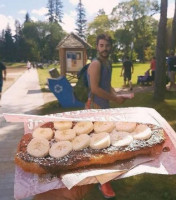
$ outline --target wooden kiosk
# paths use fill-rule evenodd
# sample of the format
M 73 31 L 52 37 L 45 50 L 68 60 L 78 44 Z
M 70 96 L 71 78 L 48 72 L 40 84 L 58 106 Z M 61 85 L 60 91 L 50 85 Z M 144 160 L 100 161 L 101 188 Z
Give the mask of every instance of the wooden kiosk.
M 62 76 L 65 76 L 67 72 L 68 73 L 75 74 L 86 64 L 87 60 L 87 49 L 92 47 L 91 46 L 90 44 L 89 44 L 84 40 L 80 37 L 74 33 L 72 33 L 68 35 L 57 45 L 56 49 L 60 50 L 59 51 L 59 55 L 61 71 L 60 72 Z
M 73 88 L 70 82 L 77 74 L 78 71 L 85 65 L 86 65 L 87 59 L 87 48 L 91 47 L 87 42 L 72 32 L 71 34 L 67 36 L 57 45 L 57 49 L 59 50 L 60 64 L 61 68 L 60 73 L 61 76 L 48 79 L 48 83 L 50 91 L 54 94 L 63 108 L 76 107 L 82 108 L 85 107 L 85 103 L 82 102 L 77 99 L 76 98 L 74 94 Z

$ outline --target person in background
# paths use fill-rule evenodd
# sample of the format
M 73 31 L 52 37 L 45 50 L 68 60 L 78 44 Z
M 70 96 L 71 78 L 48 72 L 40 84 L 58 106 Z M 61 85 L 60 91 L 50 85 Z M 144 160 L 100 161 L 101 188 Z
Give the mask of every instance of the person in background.
M 30 70 L 31 69 L 31 65 L 30 61 L 27 61 L 27 69 Z
M 156 58 L 157 57 L 153 56 L 151 62 L 150 61 L 150 66 L 149 71 L 151 71 L 151 75 L 152 77 L 151 76 L 152 80 L 152 86 L 154 86 L 155 75 L 156 67 Z
M 174 89 L 174 91 L 176 87 L 175 82 L 176 68 L 176 57 L 174 55 L 174 51 L 171 51 L 167 61 L 168 71 L 170 80 L 170 84 L 169 88 L 170 90 Z
M 1 101 L 1 96 L 3 84 L 3 81 L 7 80 L 6 79 L 6 67 L 1 61 L 0 63 L 0 99 Z
M 134 89 L 132 87 L 132 80 L 131 82 L 132 75 L 133 71 L 134 73 L 133 63 L 130 61 L 128 56 L 126 56 L 125 60 L 124 60 L 121 72 L 121 75 L 119 75 L 124 77 L 124 87 L 126 87 L 126 85 L 129 85 L 130 86 L 130 90 Z M 127 84 L 126 83 L 127 80 Z
M 99 36 L 98 34 L 96 41 L 96 45 L 98 56 L 97 58 L 92 61 L 88 68 L 88 80 L 90 91 L 88 102 L 86 104 L 86 108 L 89 109 L 91 108 L 96 109 L 105 109 L 110 107 L 109 102 L 113 101 L 119 104 L 123 103 L 125 99 L 122 97 L 118 97 L 114 89 L 111 85 L 111 78 L 112 68 L 111 63 L 109 59 L 109 57 L 111 50 L 112 45 L 112 41 L 111 37 L 105 34 L 100 34 Z M 109 181 L 103 185 L 99 185 L 99 189 L 100 189 L 105 198 L 111 198 L 115 197 L 115 193 L 112 188 Z

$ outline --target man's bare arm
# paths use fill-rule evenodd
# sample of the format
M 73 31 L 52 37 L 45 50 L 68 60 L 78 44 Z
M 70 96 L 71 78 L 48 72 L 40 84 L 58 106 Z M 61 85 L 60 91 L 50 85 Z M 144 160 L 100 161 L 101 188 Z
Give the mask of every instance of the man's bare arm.
M 94 61 L 90 64 L 88 72 L 89 73 L 90 81 L 90 85 L 92 93 L 98 96 L 107 100 L 109 100 L 114 101 L 118 103 L 121 103 L 125 100 L 121 97 L 117 97 L 115 93 L 116 92 L 111 92 L 109 93 L 104 90 L 103 89 L 99 87 L 100 76 L 101 72 L 101 63 L 98 61 Z

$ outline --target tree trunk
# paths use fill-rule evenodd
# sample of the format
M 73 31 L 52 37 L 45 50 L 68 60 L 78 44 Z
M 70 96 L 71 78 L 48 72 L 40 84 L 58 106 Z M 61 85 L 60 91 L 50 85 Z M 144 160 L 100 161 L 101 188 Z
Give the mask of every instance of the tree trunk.
M 167 17 L 167 9 L 168 1 L 166 0 L 161 0 L 161 5 L 160 18 L 158 32 L 157 38 L 156 57 L 156 67 L 155 78 L 154 95 L 154 99 L 158 101 L 163 101 L 165 97 L 166 79 L 166 35 Z
M 174 15 L 172 23 L 172 33 L 171 48 L 174 52 L 175 51 L 176 45 L 176 0 L 175 1 L 175 8 Z

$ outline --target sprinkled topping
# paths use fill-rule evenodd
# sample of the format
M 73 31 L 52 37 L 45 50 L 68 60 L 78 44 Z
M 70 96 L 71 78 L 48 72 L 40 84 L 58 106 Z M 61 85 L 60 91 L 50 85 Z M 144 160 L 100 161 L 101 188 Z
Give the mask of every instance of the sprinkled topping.
M 30 155 L 26 152 L 26 148 L 28 144 L 32 138 L 32 134 L 27 134 L 25 138 L 26 139 L 22 139 L 20 145 L 19 150 L 17 154 L 18 157 L 27 162 L 34 162 L 38 164 L 42 167 L 46 169 L 48 168 L 50 169 L 54 168 L 53 169 L 57 166 L 57 170 L 62 169 L 63 171 L 64 167 L 70 166 L 81 161 L 89 160 L 92 156 L 93 155 L 95 156 L 101 154 L 110 154 L 116 151 L 125 152 L 130 151 L 134 151 L 142 149 L 142 148 L 151 147 L 154 145 L 162 143 L 164 139 L 163 129 L 156 126 L 150 125 L 149 126 L 152 131 L 152 136 L 147 140 L 132 140 L 134 141 L 130 143 L 130 145 L 122 147 L 109 146 L 108 148 L 102 149 L 96 149 L 86 148 L 79 151 L 72 151 L 67 155 L 63 157 L 58 159 L 50 157 L 49 155 L 45 157 L 41 158 L 36 158 Z M 54 143 L 55 143 L 54 139 L 50 140 L 50 145 Z

